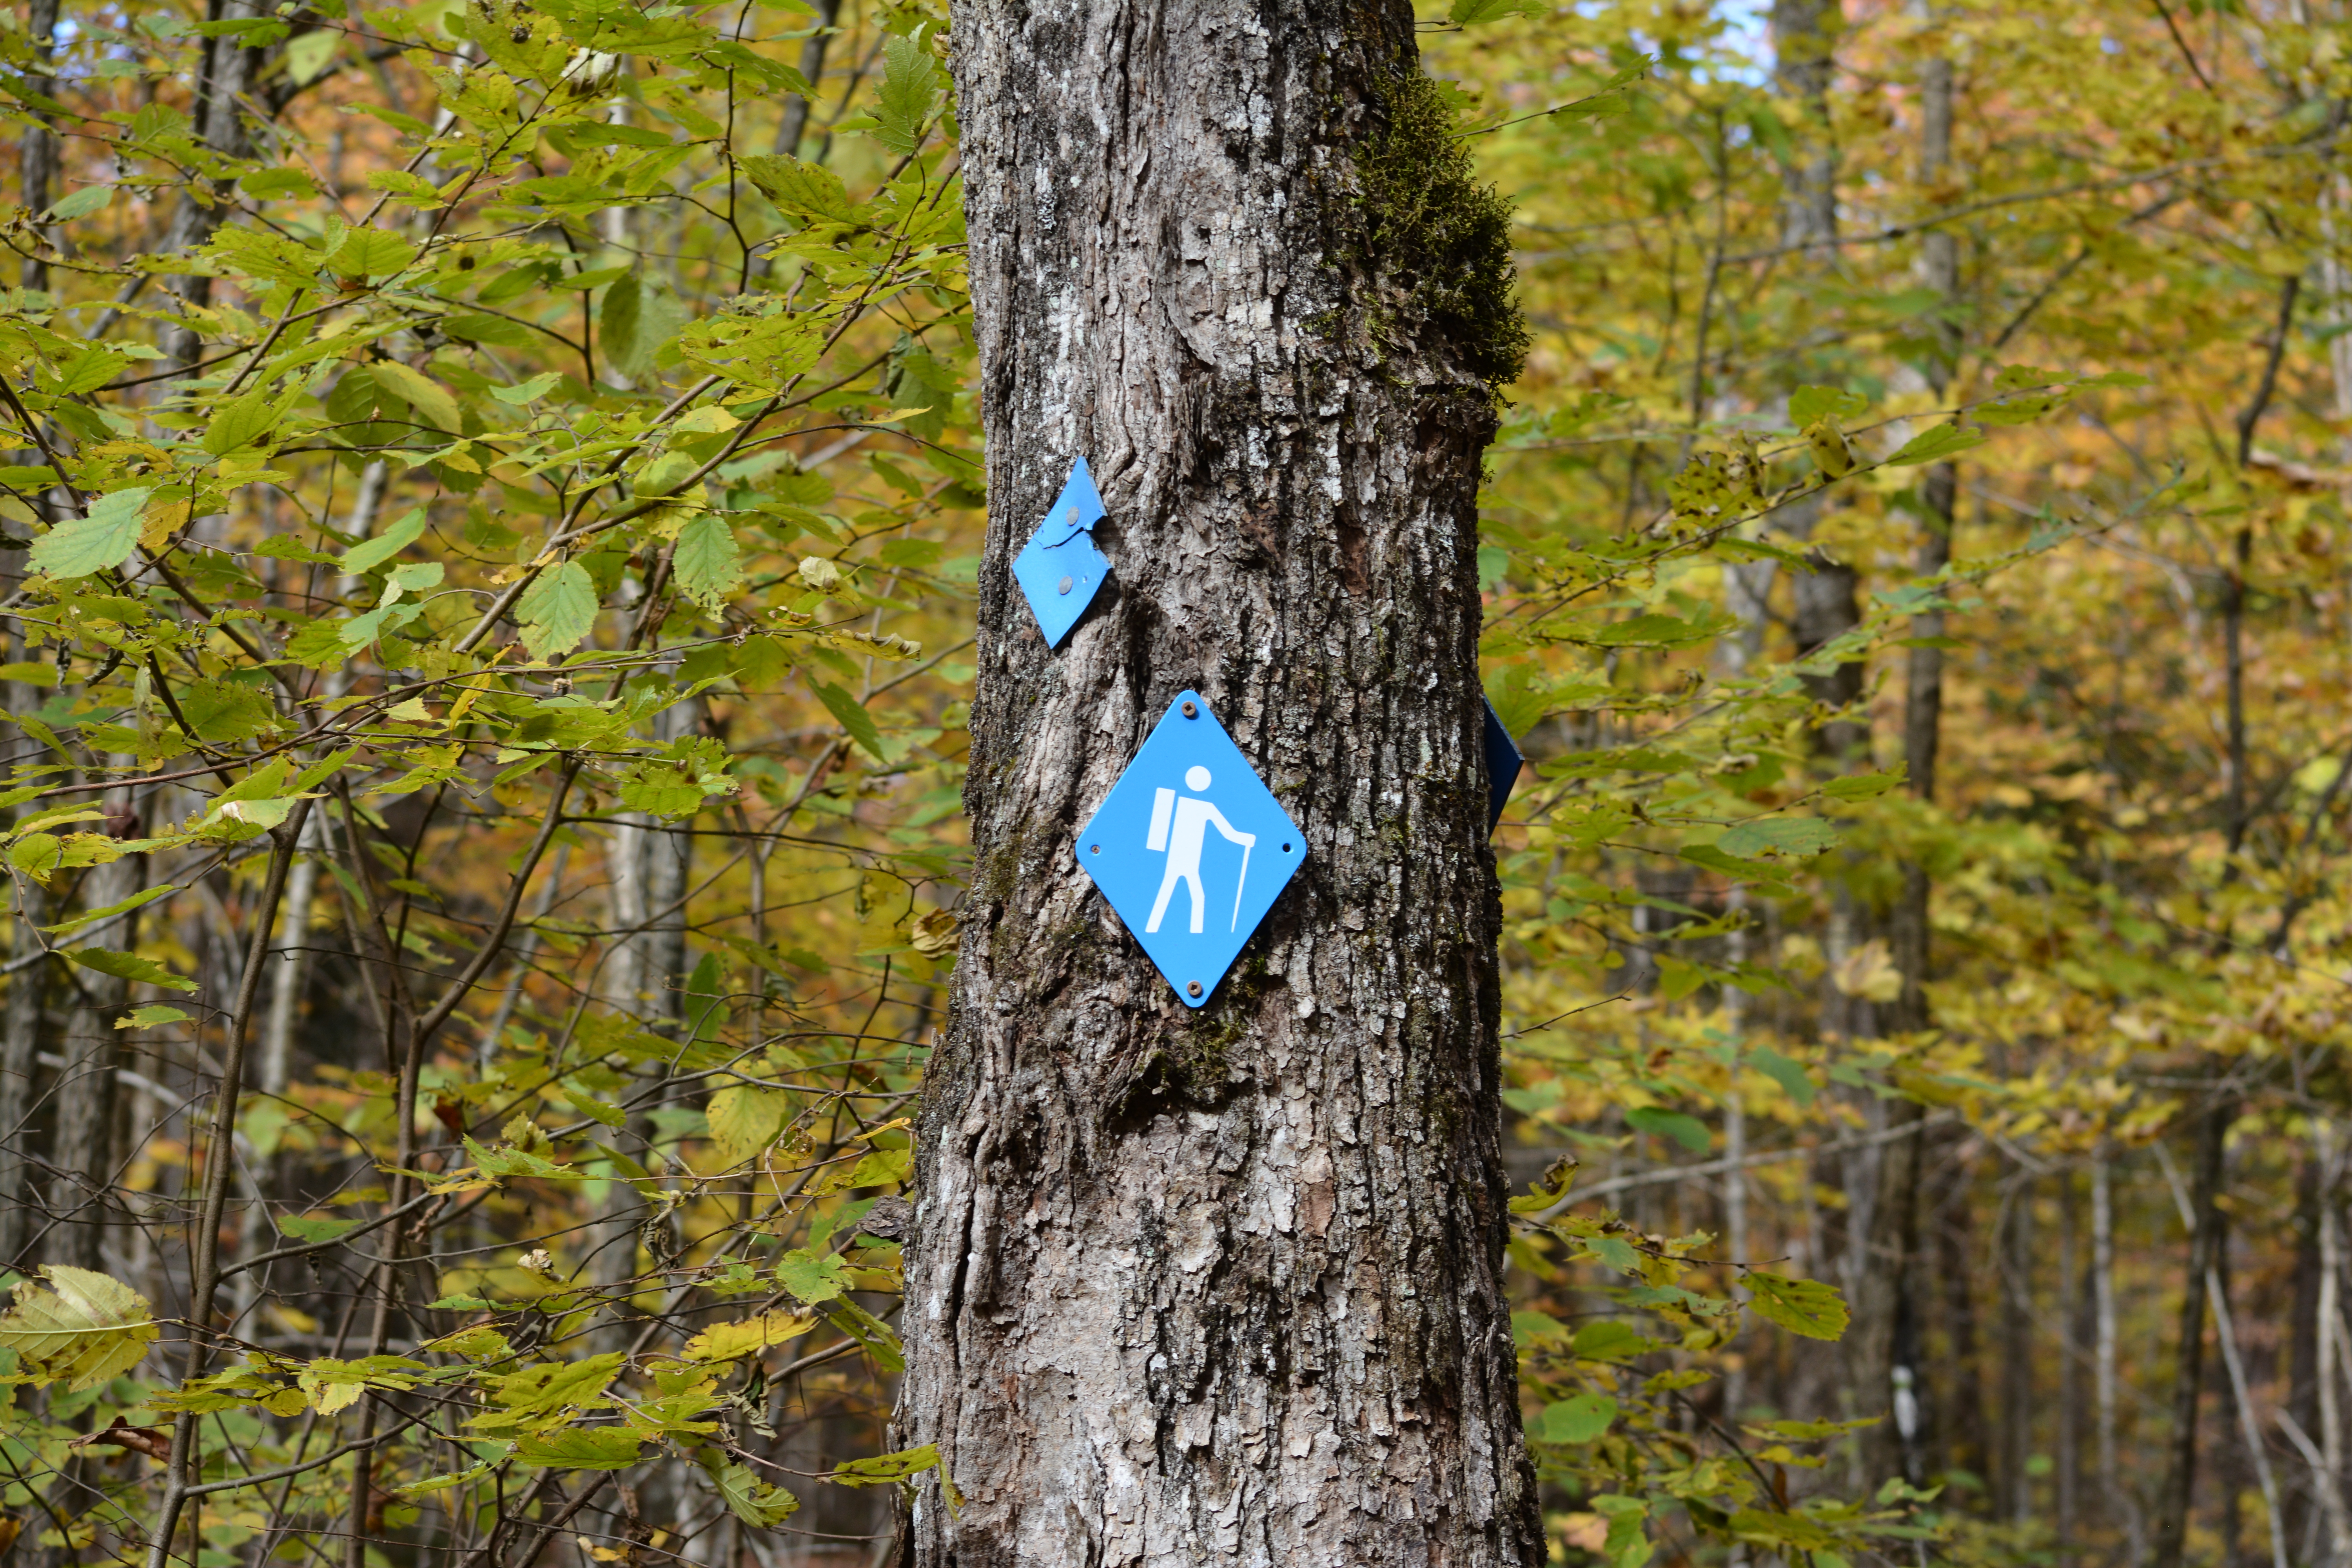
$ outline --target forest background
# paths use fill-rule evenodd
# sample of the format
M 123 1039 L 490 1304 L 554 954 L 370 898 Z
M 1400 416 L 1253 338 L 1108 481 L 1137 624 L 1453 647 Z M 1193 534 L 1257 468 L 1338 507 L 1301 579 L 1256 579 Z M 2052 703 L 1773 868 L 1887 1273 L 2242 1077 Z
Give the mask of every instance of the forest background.
M 887 1562 L 904 1490 L 971 1484 L 889 1438 L 908 1134 L 967 868 L 958 810 L 982 506 L 942 13 L 921 1 L 30 3 L 0 34 L 18 163 L 0 331 L 11 940 L 0 1010 L 0 1256 L 26 1276 L 1 1326 L 0 1545 L 44 1562 L 720 1563 Z M 1458 3 L 1423 15 L 1424 60 L 1514 218 L 1529 341 L 1484 494 L 1487 691 L 1531 760 L 1501 827 L 1517 1339 L 1557 1559 L 2337 1563 L 2346 1556 L 2345 962 L 2352 296 L 2343 248 L 2347 21 L 2332 3 Z

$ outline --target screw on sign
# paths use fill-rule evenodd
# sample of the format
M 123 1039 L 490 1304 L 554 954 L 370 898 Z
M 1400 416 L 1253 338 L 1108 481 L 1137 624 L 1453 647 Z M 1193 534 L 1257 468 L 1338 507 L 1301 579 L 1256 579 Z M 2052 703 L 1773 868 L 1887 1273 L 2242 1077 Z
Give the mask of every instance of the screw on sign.
M 1063 489 L 1013 563 L 1013 574 L 1050 647 L 1058 647 L 1110 574 L 1110 563 L 1094 544 L 1090 531 L 1107 514 L 1083 457 L 1076 459 Z
M 1129 930 L 1187 1005 L 1203 1005 L 1305 858 L 1305 838 L 1196 693 L 1186 691 L 1171 706 L 1079 836 L 1078 859 Z

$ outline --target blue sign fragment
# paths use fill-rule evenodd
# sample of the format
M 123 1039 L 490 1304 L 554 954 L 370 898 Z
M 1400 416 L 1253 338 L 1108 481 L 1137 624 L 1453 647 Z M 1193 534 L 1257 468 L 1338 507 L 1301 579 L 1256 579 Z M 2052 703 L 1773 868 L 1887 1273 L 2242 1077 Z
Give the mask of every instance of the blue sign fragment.
M 1188 1007 L 1203 1005 L 1306 857 L 1305 838 L 1196 693 L 1187 689 L 1177 698 L 1080 834 L 1076 857 L 1139 944 Z
M 1013 563 L 1013 574 L 1050 647 L 1058 647 L 1110 574 L 1110 563 L 1096 546 L 1089 531 L 1107 514 L 1083 457 L 1076 458 L 1063 489 Z
M 1500 823 L 1524 763 L 1524 759 L 1489 700 L 1485 702 L 1484 752 L 1489 773 L 1490 835 Z

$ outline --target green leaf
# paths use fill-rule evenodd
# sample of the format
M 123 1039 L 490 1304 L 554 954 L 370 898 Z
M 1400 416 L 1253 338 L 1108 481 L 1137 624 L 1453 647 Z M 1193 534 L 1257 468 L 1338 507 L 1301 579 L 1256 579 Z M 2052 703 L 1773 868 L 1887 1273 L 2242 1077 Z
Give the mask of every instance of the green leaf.
M 440 325 L 447 336 L 460 341 L 511 348 L 527 348 L 535 342 L 531 330 L 520 322 L 499 316 L 478 313 L 466 313 L 445 318 Z
M 679 586 L 687 595 L 715 614 L 726 595 L 743 581 L 741 560 L 731 526 L 723 515 L 704 511 L 688 521 L 679 533 L 673 561 Z
M 1754 1269 L 1742 1276 L 1752 1295 L 1751 1305 L 1759 1316 L 1795 1333 L 1818 1340 L 1835 1341 L 1841 1337 L 1849 1321 L 1849 1311 L 1840 1293 L 1832 1287 L 1818 1281 L 1797 1279 Z
M 242 194 L 257 201 L 289 199 L 308 199 L 318 195 L 316 187 L 308 175 L 299 170 L 280 167 L 257 170 L 238 178 L 237 187 Z
M 208 424 L 201 444 L 205 452 L 221 457 L 254 444 L 277 423 L 278 412 L 270 398 L 259 389 L 236 398 L 219 410 Z
M 1807 384 L 1799 388 L 1789 399 L 1789 419 L 1800 430 L 1826 416 L 1840 419 L 1852 418 L 1866 412 L 1869 406 L 1868 397 L 1834 387 Z
M 1769 1046 L 1759 1046 L 1750 1052 L 1748 1058 L 1750 1065 L 1775 1081 L 1801 1108 L 1810 1108 L 1815 1096 L 1814 1086 L 1801 1065 Z
M 562 380 L 562 373 L 548 372 L 514 385 L 489 388 L 489 395 L 499 402 L 513 406 L 520 406 L 542 397 Z
M 815 1305 L 838 1298 L 844 1290 L 839 1277 L 845 1265 L 841 1258 L 833 1254 L 819 1258 L 804 1248 L 786 1252 L 774 1266 L 777 1283 L 805 1305 Z
M 854 740 L 877 762 L 888 762 L 883 752 L 879 733 L 871 717 L 858 700 L 838 686 L 813 680 L 811 684 L 824 704 Z
M 143 510 L 152 492 L 147 487 L 133 487 L 107 494 L 92 503 L 87 516 L 60 522 L 33 544 L 26 560 L 31 570 L 61 579 L 78 578 L 123 564 L 140 537 Z
M 936 1445 L 925 1445 L 920 1447 L 849 1462 L 821 1479 L 839 1486 L 860 1487 L 901 1482 L 940 1466 Z
M 369 227 L 352 228 L 327 259 L 325 266 L 341 277 L 386 277 L 405 269 L 417 257 L 417 247 L 409 240 L 393 232 Z M 391 365 L 405 371 L 407 367 L 389 359 L 374 366 L 380 375 Z
M 1987 437 L 1979 431 L 1948 424 L 1938 424 L 1921 432 L 1884 460 L 1885 466 L 1911 466 L 1943 460 L 1983 444 Z
M 1603 1435 L 1617 1417 L 1618 1405 L 1613 1398 L 1587 1391 L 1566 1400 L 1547 1405 L 1529 1434 L 1543 1442 L 1572 1445 L 1591 1442 Z
M 740 160 L 755 184 L 786 216 L 846 224 L 855 221 L 855 209 L 839 177 L 827 169 L 782 155 L 751 154 Z
M 561 1470 L 618 1470 L 635 1464 L 644 1442 L 637 1433 L 625 1426 L 604 1426 L 592 1428 L 571 1427 L 545 1436 L 522 1436 L 518 1439 L 513 1458 L 520 1465 Z
M 1894 789 L 1905 782 L 1907 771 L 1905 765 L 1899 763 L 1890 772 L 1843 776 L 1827 781 L 1822 785 L 1822 793 L 1835 799 L 1851 801 L 1874 798 Z
M 1547 14 L 1549 8 L 1538 0 L 1454 0 L 1448 13 L 1448 20 L 1459 26 L 1468 26 L 1517 16 L 1538 16 Z
M 699 809 L 706 797 L 695 775 L 665 760 L 645 763 L 632 768 L 623 780 L 618 792 L 620 802 L 626 809 L 647 812 L 671 820 L 691 816 Z
M 599 1396 L 627 1358 L 625 1352 L 615 1352 L 568 1363 L 540 1363 L 493 1379 L 487 1387 L 489 1402 L 502 1408 L 491 1420 L 537 1419 L 577 1409 L 601 1409 L 608 1404 Z
M 1607 1266 L 1622 1273 L 1634 1274 L 1641 1270 L 1641 1256 L 1633 1247 L 1620 1237 L 1612 1236 L 1601 1236 L 1584 1238 L 1587 1249 Z
M 310 1243 L 334 1240 L 356 1228 L 363 1222 L 356 1219 L 293 1216 L 281 1218 L 275 1223 L 281 1234 L 299 1243 Z
M 921 140 L 925 124 L 938 110 L 943 98 L 937 62 L 928 49 L 912 36 L 893 36 L 886 42 L 884 79 L 877 95 L 872 139 L 902 154 L 914 153 Z
M 552 570 L 541 574 L 515 606 L 527 649 L 533 658 L 542 659 L 569 651 L 579 644 L 593 626 L 599 606 L 595 585 L 585 567 L 576 561 L 566 561 Z
M 416 416 L 425 423 L 440 431 L 453 436 L 462 434 L 462 416 L 456 398 L 446 388 L 404 363 L 388 359 L 374 365 L 372 371 L 378 381 L 409 404 Z
M 110 184 L 100 184 L 87 186 L 62 198 L 47 209 L 44 218 L 49 222 L 67 222 L 103 210 L 112 202 L 115 187 Z
M 399 519 L 381 534 L 354 547 L 342 557 L 341 567 L 344 574 L 353 576 L 363 575 L 399 553 L 422 536 L 426 525 L 426 514 L 423 509 L 413 509 Z
M 154 961 L 127 952 L 94 948 L 65 950 L 64 956 L 80 966 L 132 983 L 152 984 L 167 989 L 193 992 L 200 989 L 197 984 L 171 973 Z
M 1601 1318 L 1586 1323 L 1577 1331 L 1570 1346 L 1572 1354 L 1582 1359 L 1619 1363 L 1659 1348 L 1658 1342 L 1643 1335 L 1621 1318 Z
M 717 1090 L 709 1099 L 707 1114 L 710 1131 L 723 1159 L 731 1166 L 755 1156 L 777 1140 L 792 1113 L 794 1097 L 787 1090 L 751 1085 L 738 1085 Z
M 715 1450 L 706 1450 L 701 1464 L 731 1513 L 747 1524 L 762 1529 L 773 1528 L 796 1511 L 801 1504 L 790 1491 L 762 1481 L 746 1466 L 728 1460 Z
M 104 386 L 119 370 L 130 363 L 129 356 L 107 349 L 92 346 L 79 353 L 58 370 L 56 390 L 60 395 L 93 391 Z
M 378 170 L 370 172 L 366 183 L 370 188 L 391 195 L 394 200 L 419 206 L 436 207 L 443 205 L 437 188 L 419 175 L 406 171 Z
M 282 55 L 289 79 L 297 86 L 306 85 L 324 72 L 334 58 L 341 39 L 341 32 L 336 29 L 319 29 L 296 35 L 286 43 Z
M 38 1384 L 67 1380 L 72 1393 L 94 1388 L 138 1364 L 160 1332 L 147 1299 L 103 1273 L 63 1266 L 46 1266 L 39 1269 L 48 1287 L 30 1280 L 17 1281 L 10 1311 L 0 1317 L 0 1345 L 16 1351 L 19 1371 L 30 1373 Z
M 646 281 L 632 274 L 616 280 L 607 289 L 599 311 L 598 336 L 607 363 L 619 373 L 635 379 L 653 372 L 658 350 L 691 319 L 667 279 L 657 277 Z
M 137 1007 L 115 1022 L 115 1028 L 147 1028 L 173 1023 L 192 1021 L 191 1016 L 180 1009 L 169 1005 L 150 1004 Z M 162 890 L 168 892 L 176 889 L 167 887 Z
M 57 924 L 39 928 L 45 931 L 60 936 L 68 935 L 117 915 L 140 908 L 180 890 L 175 884 L 166 882 L 110 905 L 74 915 Z
M 1716 846 L 1723 853 L 1748 859 L 1769 851 L 1801 858 L 1819 854 L 1837 843 L 1837 831 L 1832 824 L 1816 817 L 1775 816 L 1748 819 L 1723 834 Z
M 1689 1115 L 1652 1106 L 1627 1110 L 1625 1116 L 1629 1124 L 1643 1131 L 1671 1138 L 1691 1152 L 1706 1152 L 1711 1146 L 1710 1135 L 1703 1123 Z
M 179 694 L 179 703 L 196 738 L 211 742 L 231 743 L 249 738 L 272 726 L 278 717 L 264 693 L 250 686 L 229 679 L 209 679 L 197 682 Z

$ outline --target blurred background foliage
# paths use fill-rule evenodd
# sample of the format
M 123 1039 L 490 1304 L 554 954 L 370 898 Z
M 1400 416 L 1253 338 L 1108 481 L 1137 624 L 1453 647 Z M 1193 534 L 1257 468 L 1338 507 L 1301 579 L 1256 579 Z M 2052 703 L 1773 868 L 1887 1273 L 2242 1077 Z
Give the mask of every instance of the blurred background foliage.
M 956 942 L 963 733 L 983 504 L 942 12 L 923 4 L 140 0 L 85 9 L 34 0 L 0 34 L 16 162 L 0 336 L 11 942 L 0 1009 L 0 1250 L 21 1279 L 1 1329 L 0 1547 L 63 1562 L 622 1563 L 888 1562 L 901 1489 L 956 1484 L 889 1438 L 909 1117 Z M 2352 1552 L 2345 1485 L 2343 848 L 2352 311 L 2340 240 L 2347 21 L 2333 3 L 1465 0 L 1423 16 L 1424 61 L 1515 218 L 1530 351 L 1483 496 L 1487 692 L 1530 760 L 1498 834 L 1525 1406 L 1558 1561 L 2330 1563 Z

